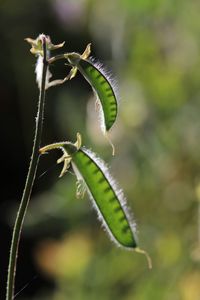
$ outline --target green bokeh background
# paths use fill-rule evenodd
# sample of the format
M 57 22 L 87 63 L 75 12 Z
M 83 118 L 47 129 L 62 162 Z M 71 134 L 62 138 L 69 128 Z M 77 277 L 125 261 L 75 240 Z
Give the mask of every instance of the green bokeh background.
M 0 87 L 1 97 L 1 162 L 3 177 L 2 181 L 1 218 L 2 230 L 1 240 L 4 270 L 7 262 L 11 231 L 7 230 L 13 223 L 24 182 L 31 150 L 38 94 L 34 71 L 35 58 L 29 53 L 29 45 L 22 41 L 26 37 L 36 38 L 38 34 L 43 32 L 50 35 L 54 43 L 66 41 L 65 50 L 82 52 L 88 43 L 92 42 L 92 55 L 100 60 L 113 75 L 119 88 L 120 104 L 118 121 L 109 135 L 116 147 L 116 156 L 112 157 L 111 148 L 101 133 L 92 92 L 89 86 L 80 75 L 62 86 L 50 89 L 47 94 L 43 144 L 64 140 L 75 140 L 77 131 L 82 132 L 83 144 L 97 152 L 110 166 L 113 175 L 123 188 L 138 226 L 139 246 L 148 252 L 152 259 L 153 269 L 149 270 L 144 256 L 115 247 L 101 227 L 87 197 L 75 199 L 76 181 L 74 174 L 67 174 L 62 179 L 58 179 L 61 166 L 54 165 L 60 153 L 52 153 L 42 158 L 24 228 L 20 250 L 17 289 L 31 280 L 30 267 L 43 282 L 37 288 L 31 283 L 16 299 L 53 300 L 111 300 L 200 300 L 200 294 L 200 127 L 200 23 L 199 18 L 200 2 L 183 0 L 168 1 L 156 0 L 124 0 L 96 1 L 88 0 L 24 1 L 0 1 L 1 75 Z M 68 68 L 59 63 L 51 68 L 54 78 L 63 78 Z M 6 270 L 1 276 L 5 282 Z M 6 290 L 2 283 L 1 291 Z

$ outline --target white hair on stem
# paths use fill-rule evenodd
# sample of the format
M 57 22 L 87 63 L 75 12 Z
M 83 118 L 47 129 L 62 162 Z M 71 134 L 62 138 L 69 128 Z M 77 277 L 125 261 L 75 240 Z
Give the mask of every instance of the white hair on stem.
M 39 90 L 41 87 L 42 80 L 43 64 L 43 56 L 39 55 L 38 56 L 35 69 L 36 77 L 36 81 L 38 85 Z M 52 76 L 51 72 L 49 70 L 49 66 L 47 69 L 46 80 L 45 87 L 47 90 L 49 83 L 50 79 Z

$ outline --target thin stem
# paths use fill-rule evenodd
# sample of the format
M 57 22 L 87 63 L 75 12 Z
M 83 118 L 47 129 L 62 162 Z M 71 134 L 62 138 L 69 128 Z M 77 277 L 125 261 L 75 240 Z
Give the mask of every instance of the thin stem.
M 43 120 L 45 99 L 45 89 L 46 77 L 48 65 L 47 59 L 46 38 L 45 36 L 42 37 L 43 51 L 43 64 L 42 79 L 40 91 L 36 121 L 35 133 L 31 159 L 27 176 L 25 186 L 20 205 L 17 215 L 13 231 L 11 246 L 10 251 L 8 271 L 6 300 L 13 300 L 14 298 L 15 277 L 19 243 L 23 224 L 31 194 L 34 181 L 40 156 L 39 151 L 41 140 L 43 124 Z
M 49 65 L 50 64 L 58 60 L 60 60 L 65 59 L 66 61 L 66 55 L 68 55 L 68 53 L 64 54 L 60 54 L 50 58 L 48 61 Z

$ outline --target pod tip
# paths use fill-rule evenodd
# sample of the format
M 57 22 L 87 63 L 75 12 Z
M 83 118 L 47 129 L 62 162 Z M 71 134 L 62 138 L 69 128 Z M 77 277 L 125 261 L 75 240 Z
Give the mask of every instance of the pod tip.
M 146 250 L 141 249 L 138 247 L 137 246 L 134 250 L 138 253 L 145 255 L 145 257 L 146 257 L 149 269 L 152 269 L 152 262 L 151 258 L 148 253 L 149 252 L 144 251 Z
M 115 156 L 115 147 L 110 138 L 109 137 L 107 132 L 104 133 L 105 136 L 112 148 L 112 156 Z

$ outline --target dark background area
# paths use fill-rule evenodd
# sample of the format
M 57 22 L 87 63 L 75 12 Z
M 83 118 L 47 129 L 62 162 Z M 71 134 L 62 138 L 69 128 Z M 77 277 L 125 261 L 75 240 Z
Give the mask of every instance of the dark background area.
M 127 0 L 121 1 L 58 0 L 54 1 L 9 0 L 0 2 L 0 51 L 1 57 L 0 90 L 1 186 L 0 209 L 0 299 L 5 299 L 6 276 L 12 228 L 23 189 L 30 158 L 34 131 L 38 94 L 34 71 L 36 59 L 29 51 L 30 47 L 23 39 L 27 37 L 35 38 L 41 33 L 49 34 L 54 44 L 66 41 L 64 48 L 67 52 L 74 51 L 82 53 L 88 43 L 92 42 L 92 55 L 104 63 L 117 79 L 120 92 L 120 111 L 116 126 L 110 134 L 116 148 L 116 156 L 112 158 L 110 147 L 100 131 L 92 91 L 81 75 L 59 87 L 51 88 L 47 93 L 44 129 L 42 145 L 63 140 L 75 140 L 76 132 L 80 131 L 85 145 L 95 151 L 111 165 L 112 173 L 123 188 L 138 225 L 140 246 L 149 252 L 153 262 L 153 270 L 149 272 L 144 256 L 117 248 L 111 243 L 102 229 L 86 195 L 83 200 L 75 197 L 76 181 L 73 175 L 67 173 L 62 179 L 58 179 L 61 166 L 55 165 L 60 153 L 52 153 L 41 160 L 20 244 L 16 282 L 16 292 L 30 283 L 15 299 L 90 300 L 106 299 L 141 300 L 199 300 L 200 260 L 200 147 L 199 139 L 200 83 L 200 25 L 199 16 L 200 4 L 196 1 Z M 64 78 L 68 69 L 61 62 L 50 68 L 54 78 Z

